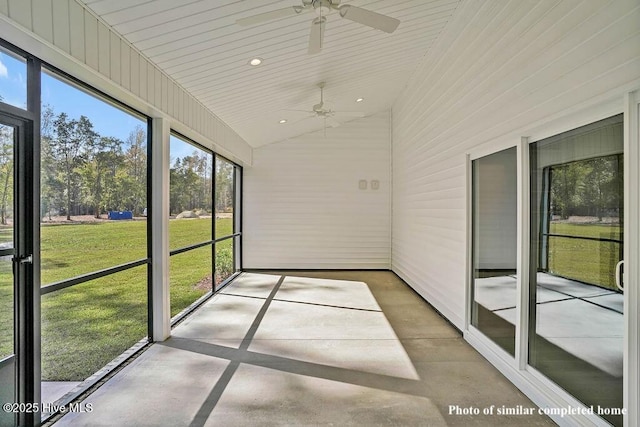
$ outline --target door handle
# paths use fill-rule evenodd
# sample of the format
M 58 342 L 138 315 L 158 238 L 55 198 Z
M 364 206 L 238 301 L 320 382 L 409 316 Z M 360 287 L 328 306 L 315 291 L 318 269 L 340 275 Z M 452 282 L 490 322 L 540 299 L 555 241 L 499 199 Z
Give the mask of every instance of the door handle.
M 13 258 L 13 261 L 18 263 L 21 264 L 32 264 L 33 262 L 33 257 L 32 255 L 29 255 L 25 256 L 18 256 Z
M 623 282 L 622 271 L 622 267 L 624 263 L 624 260 L 620 260 L 616 265 L 615 270 L 615 283 L 618 289 L 624 292 Z

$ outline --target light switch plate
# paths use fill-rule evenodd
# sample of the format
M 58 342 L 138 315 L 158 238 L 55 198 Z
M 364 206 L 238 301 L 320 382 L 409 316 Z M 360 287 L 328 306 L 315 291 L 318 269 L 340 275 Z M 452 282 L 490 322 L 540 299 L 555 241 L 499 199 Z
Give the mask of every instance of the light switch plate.
M 372 180 L 371 183 L 371 189 L 374 190 L 378 190 L 380 185 L 380 184 L 378 180 Z
M 366 190 L 367 188 L 367 180 L 366 180 L 363 179 L 359 181 L 359 189 L 362 190 Z

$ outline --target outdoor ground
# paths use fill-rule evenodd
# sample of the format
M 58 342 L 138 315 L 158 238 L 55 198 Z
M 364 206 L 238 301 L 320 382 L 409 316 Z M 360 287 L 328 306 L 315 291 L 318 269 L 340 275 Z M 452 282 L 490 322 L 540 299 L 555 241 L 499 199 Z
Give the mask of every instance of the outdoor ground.
M 565 277 L 616 290 L 614 274 L 615 266 L 620 259 L 621 244 L 613 242 L 554 237 L 549 239 L 549 272 Z M 597 218 L 589 217 L 572 217 L 567 221 L 552 221 L 550 229 L 551 233 L 555 234 L 617 240 L 621 240 L 621 229 L 619 224 L 612 221 L 597 222 Z

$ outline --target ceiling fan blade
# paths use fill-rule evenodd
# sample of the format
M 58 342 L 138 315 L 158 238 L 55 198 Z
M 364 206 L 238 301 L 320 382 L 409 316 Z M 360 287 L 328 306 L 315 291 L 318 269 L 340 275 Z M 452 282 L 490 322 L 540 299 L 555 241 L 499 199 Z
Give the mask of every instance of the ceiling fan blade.
M 394 32 L 400 23 L 398 19 L 394 18 L 371 11 L 350 5 L 343 5 L 338 8 L 340 16 L 342 17 L 361 24 L 390 33 Z
M 311 114 L 315 114 L 315 111 L 309 110 L 304 110 L 288 109 L 284 109 L 280 111 L 293 112 L 299 112 Z
M 242 26 L 250 26 L 259 24 L 267 22 L 273 20 L 299 14 L 308 9 L 308 7 L 294 6 L 268 12 L 255 15 L 243 18 L 236 20 L 236 24 Z
M 339 126 L 342 124 L 333 118 L 331 117 L 326 117 L 326 121 L 330 126 L 334 128 Z
M 323 17 L 313 19 L 311 27 L 309 42 L 308 54 L 313 55 L 321 52 L 323 45 L 324 32 L 326 20 L 327 19 Z
M 339 111 L 335 111 L 334 114 L 337 115 L 345 117 L 363 117 L 366 115 L 362 112 L 355 112 Z
M 308 120 L 316 117 L 315 113 L 314 115 L 310 115 L 294 121 L 290 123 L 291 125 Z

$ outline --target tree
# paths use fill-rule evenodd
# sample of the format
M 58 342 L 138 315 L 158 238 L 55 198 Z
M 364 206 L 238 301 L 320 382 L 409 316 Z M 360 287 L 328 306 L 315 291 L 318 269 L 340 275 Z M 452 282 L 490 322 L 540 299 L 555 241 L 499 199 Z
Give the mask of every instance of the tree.
M 8 207 L 12 206 L 13 200 L 13 165 L 14 161 L 13 156 L 14 141 L 13 140 L 13 130 L 10 126 L 0 125 L 0 189 L 1 193 L 0 200 L 0 224 L 7 225 L 7 219 L 9 215 L 9 211 Z
M 233 209 L 233 202 L 234 168 L 233 164 L 219 158 L 216 159 L 215 196 L 215 208 L 216 212 L 231 212 Z
M 126 208 L 131 210 L 135 213 L 141 213 L 144 208 L 147 204 L 146 193 L 147 179 L 147 136 L 143 127 L 139 125 L 130 133 L 126 143 L 127 148 L 124 154 L 124 168 L 130 179 L 127 183 L 126 195 L 123 195 L 126 200 Z
M 170 213 L 178 213 L 187 210 L 191 210 L 202 207 L 200 204 L 201 201 L 198 195 L 202 177 L 198 175 L 196 167 L 198 163 L 197 156 L 185 156 L 183 159 L 179 158 L 174 161 L 174 165 L 170 170 Z
M 572 215 L 596 216 L 600 221 L 607 212 L 619 211 L 622 180 L 620 155 L 613 155 L 578 161 L 551 167 L 551 199 L 554 212 L 565 219 Z
M 578 199 L 578 186 L 583 182 L 584 167 L 576 161 L 572 163 L 566 164 L 553 167 L 551 171 L 551 198 L 554 212 L 565 219 L 574 214 L 576 207 L 580 202 Z
M 590 211 L 589 215 L 596 216 L 601 221 L 604 215 L 612 210 L 616 210 L 619 207 L 621 191 L 621 180 L 618 171 L 618 156 L 609 156 L 607 157 L 599 157 L 588 161 L 589 169 L 584 178 L 583 202 L 585 206 Z
M 56 196 L 60 193 L 58 183 L 56 179 L 56 164 L 54 155 L 51 146 L 51 142 L 54 136 L 53 122 L 55 118 L 55 114 L 53 109 L 48 103 L 42 106 L 41 121 L 41 217 L 47 215 L 51 220 L 51 212 Z
M 66 216 L 67 220 L 71 220 L 71 214 L 74 202 L 80 197 L 81 193 L 79 186 L 80 177 L 79 168 L 86 162 L 88 150 L 95 145 L 98 134 L 93 130 L 93 126 L 89 119 L 83 115 L 77 120 L 69 119 L 66 113 L 61 112 L 53 122 L 54 136 L 50 142 L 51 151 L 56 159 L 61 165 L 61 169 L 59 172 L 62 176 L 65 186 Z
M 100 218 L 100 214 L 108 208 L 104 203 L 105 197 L 113 183 L 114 173 L 122 162 L 122 141 L 113 137 L 99 137 L 94 142 L 94 146 L 88 151 L 87 160 L 83 166 L 82 173 L 84 184 L 88 196 L 84 202 L 91 205 L 93 213 L 96 218 Z

